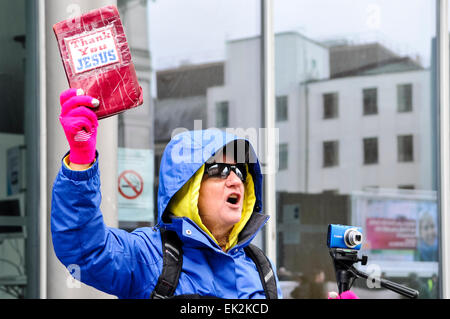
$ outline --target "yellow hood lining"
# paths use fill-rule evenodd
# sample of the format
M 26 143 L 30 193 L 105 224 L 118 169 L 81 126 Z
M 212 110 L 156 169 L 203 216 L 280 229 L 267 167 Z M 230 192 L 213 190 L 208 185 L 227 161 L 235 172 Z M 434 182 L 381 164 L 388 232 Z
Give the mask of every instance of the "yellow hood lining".
M 202 166 L 184 185 L 171 199 L 168 206 L 170 212 L 179 217 L 185 217 L 189 218 L 194 222 L 219 245 L 219 244 L 212 234 L 203 223 L 198 211 L 198 200 L 201 183 L 204 173 L 205 165 Z M 238 236 L 250 218 L 253 211 L 256 200 L 252 175 L 248 172 L 248 166 L 246 166 L 247 172 L 247 177 L 244 186 L 244 201 L 240 221 L 235 224 L 229 236 L 225 249 L 227 251 L 237 244 Z

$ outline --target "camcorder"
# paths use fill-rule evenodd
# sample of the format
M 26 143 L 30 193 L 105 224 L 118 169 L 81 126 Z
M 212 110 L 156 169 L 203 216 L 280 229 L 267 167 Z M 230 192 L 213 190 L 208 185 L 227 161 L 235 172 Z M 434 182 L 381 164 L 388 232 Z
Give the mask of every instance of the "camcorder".
M 362 246 L 363 242 L 363 231 L 361 227 L 333 224 L 328 225 L 327 244 L 333 263 L 336 274 L 336 278 L 339 294 L 345 291 L 350 290 L 354 282 L 358 278 L 369 280 L 368 274 L 354 267 L 354 264 L 361 262 L 361 265 L 367 265 L 368 257 L 364 255 L 360 258 L 358 253 Z M 379 282 L 381 287 L 388 289 L 409 298 L 417 298 L 419 294 L 418 291 L 410 288 L 385 279 L 379 278 Z

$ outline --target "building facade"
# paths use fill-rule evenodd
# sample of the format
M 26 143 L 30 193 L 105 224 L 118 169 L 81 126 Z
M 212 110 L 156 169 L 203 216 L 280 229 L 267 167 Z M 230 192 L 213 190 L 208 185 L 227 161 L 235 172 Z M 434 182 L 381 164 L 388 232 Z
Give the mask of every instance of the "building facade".
M 306 160 L 305 193 L 320 193 L 326 191 L 333 191 L 340 194 L 349 194 L 353 191 L 371 187 L 382 188 L 400 188 L 430 190 L 432 186 L 431 119 L 430 100 L 430 70 L 417 70 L 391 73 L 384 72 L 376 74 L 345 77 L 304 84 L 302 90 L 306 96 L 304 105 L 308 108 L 307 126 L 308 156 Z
M 328 47 L 294 32 L 288 32 L 275 35 L 276 124 L 278 131 L 278 156 L 277 191 L 316 193 L 327 191 L 345 194 L 368 187 L 429 189 L 431 185 L 431 146 L 430 72 L 411 60 L 402 58 L 378 44 L 351 46 Z M 225 82 L 223 86 L 208 88 L 208 126 L 220 128 L 242 128 L 242 134 L 251 133 L 252 129 L 261 127 L 258 78 L 258 38 L 230 41 L 227 46 L 228 55 L 225 64 Z M 402 159 L 399 152 L 407 152 L 408 158 Z M 250 74 L 249 78 L 238 76 L 243 73 Z M 403 144 L 409 150 L 400 150 Z M 375 156 L 369 159 L 363 156 Z

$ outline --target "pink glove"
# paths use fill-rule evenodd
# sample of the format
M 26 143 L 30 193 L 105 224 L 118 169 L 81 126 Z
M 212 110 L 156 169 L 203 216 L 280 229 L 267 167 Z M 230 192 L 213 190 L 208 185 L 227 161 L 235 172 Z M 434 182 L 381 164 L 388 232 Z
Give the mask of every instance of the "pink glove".
M 359 297 L 353 292 L 349 290 L 348 290 L 339 295 L 335 292 L 329 292 L 328 295 L 328 299 L 359 299 Z
M 93 162 L 95 158 L 96 142 L 98 122 L 96 114 L 86 107 L 93 108 L 99 106 L 99 101 L 89 96 L 85 96 L 82 89 L 69 89 L 61 93 L 60 98 L 60 102 L 62 107 L 60 117 L 60 121 L 63 128 L 70 147 L 70 153 L 69 158 L 70 162 L 78 164 L 89 164 Z

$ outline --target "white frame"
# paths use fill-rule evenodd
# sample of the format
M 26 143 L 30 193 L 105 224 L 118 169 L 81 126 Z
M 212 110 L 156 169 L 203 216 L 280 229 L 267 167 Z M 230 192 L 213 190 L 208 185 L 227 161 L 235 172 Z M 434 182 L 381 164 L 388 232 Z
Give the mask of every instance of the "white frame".
M 436 51 L 437 55 L 436 80 L 438 92 L 438 129 L 437 134 L 439 142 L 438 147 L 438 159 L 439 163 L 438 168 L 438 201 L 440 216 L 440 258 L 439 262 L 441 279 L 441 294 L 442 298 L 446 299 L 450 298 L 450 280 L 449 276 L 450 258 L 449 250 L 450 242 L 450 219 L 449 212 L 450 198 L 449 194 L 450 188 L 450 152 L 449 107 L 449 46 L 448 23 L 448 0 L 436 0 L 436 16 L 437 20 L 436 37 L 437 47 Z
M 276 268 L 277 239 L 276 226 L 276 176 L 275 163 L 276 159 L 275 122 L 275 69 L 274 48 L 275 42 L 273 24 L 273 0 L 261 0 L 261 53 L 262 95 L 263 106 L 262 115 L 263 120 L 262 124 L 265 129 L 264 144 L 264 155 L 265 163 L 263 163 L 263 172 L 265 172 L 264 181 L 264 212 L 271 217 L 265 228 L 265 252 Z

